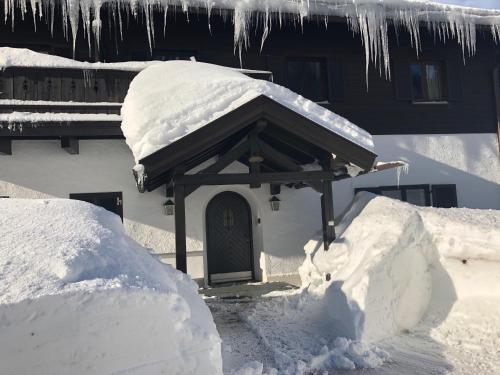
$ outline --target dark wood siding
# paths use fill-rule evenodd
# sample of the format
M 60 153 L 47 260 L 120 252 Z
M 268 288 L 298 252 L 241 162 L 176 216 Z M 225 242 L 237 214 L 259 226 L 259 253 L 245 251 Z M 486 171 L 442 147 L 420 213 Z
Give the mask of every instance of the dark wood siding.
M 397 42 L 395 36 L 391 34 L 392 81 L 379 76 L 378 68 L 370 67 L 368 74 L 368 91 L 365 76 L 365 62 L 364 51 L 359 36 L 352 34 L 344 23 L 330 23 L 327 30 L 321 22 L 306 22 L 303 28 L 289 26 L 273 29 L 261 52 L 259 38 L 252 34 L 250 49 L 242 54 L 243 68 L 272 70 L 275 83 L 286 85 L 286 60 L 291 57 L 304 56 L 324 58 L 328 63 L 329 103 L 324 105 L 374 134 L 493 133 L 497 131 L 496 113 L 492 79 L 495 57 L 499 50 L 490 39 L 478 36 L 477 55 L 463 63 L 461 47 L 453 40 L 445 44 L 436 41 L 422 28 L 423 40 L 420 60 L 442 61 L 445 67 L 447 104 L 413 104 L 409 95 L 408 77 L 402 76 L 410 63 L 417 60 L 416 52 L 411 48 L 408 34 L 401 33 Z M 155 54 L 179 51 L 192 54 L 202 61 L 238 67 L 240 61 L 233 51 L 233 27 L 229 19 L 225 22 L 217 16 L 212 17 L 210 32 L 204 15 L 191 18 L 189 24 L 183 15 L 179 14 L 168 18 L 167 37 L 163 39 L 163 23 L 159 14 L 156 33 Z M 89 86 L 85 86 L 81 72 L 75 72 L 72 77 L 51 76 L 45 71 L 35 77 L 29 74 L 13 78 L 13 85 L 7 81 L 10 73 L 7 69 L 1 76 L 2 99 L 14 92 L 14 96 L 29 99 L 57 98 L 60 92 L 62 100 L 84 101 L 121 101 L 126 91 L 127 81 L 109 73 L 97 73 Z M 71 44 L 62 38 L 61 26 L 56 23 L 55 38 L 51 38 L 47 25 L 38 23 L 38 33 L 34 32 L 31 18 L 26 16 L 26 22 L 17 24 L 13 34 L 9 25 L 0 25 L 0 45 L 39 48 L 71 58 Z M 145 26 L 131 21 L 122 41 L 116 41 L 114 28 L 103 27 L 103 32 L 100 59 L 108 62 L 134 59 L 147 60 L 150 56 Z M 80 32 L 77 42 L 77 58 L 89 60 L 87 44 Z

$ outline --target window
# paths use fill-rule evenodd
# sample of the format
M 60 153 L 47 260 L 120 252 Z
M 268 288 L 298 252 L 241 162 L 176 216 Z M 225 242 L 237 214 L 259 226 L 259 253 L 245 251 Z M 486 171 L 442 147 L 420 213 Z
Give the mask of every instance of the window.
M 376 194 L 403 201 L 419 206 L 429 206 L 445 208 L 457 207 L 457 200 L 456 185 L 403 185 L 399 186 L 387 186 L 377 187 L 359 188 L 355 189 L 355 193 L 362 191 L 367 191 Z
M 328 101 L 328 88 L 327 65 L 325 59 L 317 58 L 291 58 L 287 60 L 287 82 L 290 89 L 311 100 L 318 102 Z
M 105 209 L 118 215 L 123 220 L 123 198 L 121 192 L 108 192 L 104 193 L 86 193 L 70 194 L 70 199 L 74 199 L 84 201 L 101 207 Z
M 410 65 L 411 83 L 412 99 L 416 102 L 439 102 L 445 100 L 443 92 L 443 73 L 442 64 L 436 63 L 414 63 Z

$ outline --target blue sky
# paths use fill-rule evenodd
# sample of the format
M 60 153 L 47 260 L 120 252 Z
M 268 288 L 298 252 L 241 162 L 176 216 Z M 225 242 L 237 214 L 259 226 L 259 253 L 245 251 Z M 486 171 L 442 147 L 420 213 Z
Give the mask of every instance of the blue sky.
M 475 7 L 490 8 L 500 9 L 500 0 L 435 0 L 435 1 L 443 3 L 453 4 L 460 5 Z

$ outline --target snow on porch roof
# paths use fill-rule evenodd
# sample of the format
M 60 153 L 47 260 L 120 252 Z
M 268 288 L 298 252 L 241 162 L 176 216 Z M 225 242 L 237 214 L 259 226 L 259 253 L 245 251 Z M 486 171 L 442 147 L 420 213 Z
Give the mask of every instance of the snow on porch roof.
M 271 82 L 251 78 L 230 68 L 204 63 L 188 61 L 169 61 L 146 68 L 135 77 L 131 84 L 122 108 L 122 131 L 137 163 L 148 156 L 257 98 L 264 96 L 284 106 L 309 120 L 313 123 L 334 133 L 371 153 L 375 150 L 372 137 L 369 133 L 353 124 L 346 119 L 287 89 Z

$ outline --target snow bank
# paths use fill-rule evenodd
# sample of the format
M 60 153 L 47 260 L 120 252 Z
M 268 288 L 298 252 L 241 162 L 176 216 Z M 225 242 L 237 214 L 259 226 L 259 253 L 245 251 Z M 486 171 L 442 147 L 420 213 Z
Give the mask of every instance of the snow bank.
M 302 25 L 305 19 L 320 19 L 327 25 L 330 16 L 345 18 L 348 26 L 355 32 L 360 34 L 365 50 L 367 69 L 372 62 L 389 76 L 390 72 L 390 62 L 388 42 L 388 29 L 390 20 L 398 27 L 407 31 L 416 50 L 420 48 L 420 35 L 419 24 L 423 23 L 440 40 L 456 39 L 461 45 L 465 54 L 474 55 L 476 47 L 476 40 L 479 26 L 486 26 L 496 41 L 500 35 L 500 11 L 470 8 L 454 5 L 448 5 L 426 0 L 293 0 L 249 0 L 245 1 L 223 0 L 108 0 L 102 1 L 76 0 L 69 2 L 62 2 L 58 0 L 5 1 L 4 15 L 5 23 L 10 19 L 14 27 L 16 10 L 21 11 L 23 17 L 30 8 L 36 25 L 36 18 L 43 18 L 49 25 L 53 25 L 57 13 L 62 19 L 66 36 L 72 35 L 74 51 L 80 23 L 88 40 L 88 46 L 90 50 L 93 38 L 98 49 L 104 20 L 100 19 L 102 6 L 109 8 L 111 26 L 115 26 L 122 38 L 122 31 L 132 16 L 137 20 L 145 21 L 150 48 L 154 46 L 155 36 L 154 12 L 163 13 L 165 23 L 167 19 L 167 13 L 182 10 L 189 19 L 189 14 L 194 11 L 198 17 L 197 8 L 205 9 L 209 20 L 207 32 L 211 30 L 210 19 L 215 10 L 226 19 L 232 18 L 234 26 L 234 38 L 235 50 L 239 48 L 241 60 L 241 50 L 249 46 L 250 32 L 261 32 L 262 46 L 273 27 L 280 27 L 287 22 L 293 25 Z M 169 30 L 164 24 L 164 30 Z
M 137 162 L 143 158 L 239 107 L 261 95 L 265 95 L 322 126 L 367 149 L 373 150 L 373 141 L 371 135 L 343 118 L 305 98 L 283 87 L 270 82 L 251 78 L 230 68 L 210 64 L 187 61 L 169 61 L 145 69 L 135 77 L 130 86 L 122 108 L 122 130 Z
M 359 193 L 336 227 L 338 237 L 328 251 L 324 251 L 321 239 L 313 239 L 306 246 L 307 258 L 300 270 L 303 286 L 301 290 L 284 298 L 271 298 L 258 304 L 247 318 L 249 323 L 275 358 L 280 374 L 304 374 L 341 369 L 376 368 L 388 360 L 389 355 L 379 348 L 391 336 L 407 332 L 425 319 L 424 327 L 419 332 L 428 332 L 445 320 L 457 300 L 477 301 L 486 297 L 500 298 L 500 211 L 424 208 L 368 193 Z
M 144 249 L 125 235 L 119 217 L 100 208 L 83 202 L 67 200 L 33 200 L 5 199 L 0 201 L 0 322 L 0 374 L 99 374 L 122 373 L 145 374 L 222 374 L 220 340 L 209 310 L 197 293 L 197 286 L 188 277 L 155 259 Z
M 360 193 L 344 216 L 339 227 L 339 237 L 327 252 L 323 251 L 320 241 L 312 241 L 306 246 L 307 258 L 300 271 L 304 287 L 327 305 L 333 334 L 367 342 L 374 342 L 411 328 L 417 324 L 428 310 L 431 299 L 436 290 L 443 287 L 443 280 L 448 277 L 441 263 L 446 260 L 500 262 L 500 211 L 461 209 L 439 209 L 418 207 L 395 200 L 366 193 Z M 446 298 L 450 298 L 456 291 L 450 281 Z

